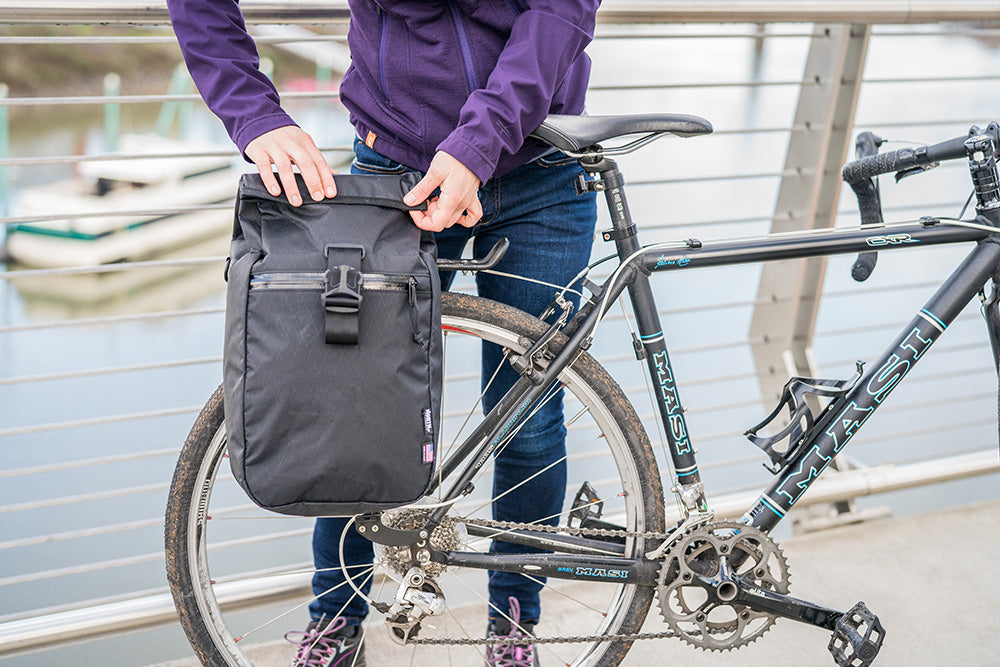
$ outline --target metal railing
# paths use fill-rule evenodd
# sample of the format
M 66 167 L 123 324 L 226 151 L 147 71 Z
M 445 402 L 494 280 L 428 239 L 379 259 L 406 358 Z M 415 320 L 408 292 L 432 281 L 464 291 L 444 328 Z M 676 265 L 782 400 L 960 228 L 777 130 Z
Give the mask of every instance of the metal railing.
M 854 0 L 774 0 L 749 3 L 738 0 L 700 0 L 696 3 L 667 0 L 649 0 L 641 1 L 611 0 L 601 8 L 599 19 L 606 23 L 743 23 L 806 22 L 891 24 L 904 23 L 935 23 L 947 21 L 988 21 L 1000 18 L 1000 9 L 991 0 L 954 0 L 944 3 L 934 0 L 876 0 L 869 2 Z M 82 5 L 72 0 L 33 0 L 30 12 L 25 12 L 25 3 L 18 0 L 0 0 L 0 24 L 105 24 L 138 23 L 162 24 L 168 20 L 164 1 L 96 0 Z M 346 22 L 349 16 L 346 1 L 298 0 L 292 3 L 275 0 L 243 0 L 240 7 L 249 22 L 303 23 Z
M 4 313 L 0 325 L 1 458 L 0 490 L 0 546 L 0 598 L 25 600 L 18 611 L 0 615 L 0 657 L 171 622 L 175 616 L 163 580 L 158 528 L 173 458 L 195 413 L 219 379 L 223 245 L 184 257 L 47 269 L 10 267 L 0 273 Z M 910 73 L 869 67 L 916 43 L 929 61 L 928 41 L 946 50 L 996 38 L 998 31 L 981 23 L 1000 20 L 996 2 L 608 2 L 600 10 L 590 113 L 618 113 L 647 106 L 706 115 L 717 125 L 714 137 L 652 148 L 622 161 L 646 242 L 693 236 L 739 236 L 821 224 L 854 224 L 858 215 L 850 198 L 841 200 L 837 166 L 848 150 L 854 126 L 935 142 L 993 118 L 1000 94 L 992 72 Z M 925 270 L 881 268 L 880 279 L 862 288 L 847 284 L 846 259 L 810 269 L 797 262 L 756 273 L 726 274 L 705 288 L 703 274 L 655 282 L 676 365 L 714 504 L 721 514 L 740 513 L 766 478 L 755 449 L 715 454 L 771 409 L 773 388 L 794 372 L 847 373 L 859 349 L 870 354 L 906 320 L 890 306 L 921 301 L 943 275 L 935 254 Z M 997 473 L 994 378 L 982 324 L 971 311 L 961 316 L 933 356 L 945 360 L 912 377 L 872 433 L 851 446 L 851 468 L 820 481 L 798 505 L 820 505 L 973 476 Z M 43 26 L 58 34 L 0 36 L 0 49 L 43 44 L 125 44 L 135 49 L 172 43 L 160 2 L 0 2 L 0 25 Z M 10 191 L 29 188 L 35 172 L 104 161 L 236 156 L 224 141 L 181 152 L 76 155 L 62 150 L 18 153 L 18 126 L 40 111 L 200 103 L 194 92 L 168 94 L 0 96 L 0 117 L 13 131 L 9 155 L 0 152 L 0 180 L 10 177 Z M 242 1 L 243 12 L 252 23 L 344 24 L 347 3 Z M 623 385 L 651 431 L 656 420 L 631 352 L 598 338 L 595 351 Z M 962 207 L 963 185 L 920 197 L 883 190 L 889 220 Z M 153 294 L 150 302 L 105 299 L 86 307 L 68 297 L 85 280 L 100 292 L 121 277 L 126 292 Z M 227 218 L 231 203 L 182 206 L 169 202 L 116 216 L 204 213 Z M 130 281 L 170 271 L 169 281 L 215 286 L 180 298 L 156 291 L 169 279 Z M 948 113 L 927 106 L 929 88 L 964 91 L 970 103 L 949 105 Z M 307 583 L 298 578 L 273 589 L 233 593 L 268 598 L 301 594 Z M 11 211 L 0 222 L 4 227 L 56 219 L 61 215 Z M 331 94 L 285 90 L 282 99 L 295 105 L 323 103 Z M 118 25 L 113 34 L 80 36 L 54 25 Z M 144 343 L 102 352 L 99 362 L 88 361 L 108 339 Z M 89 454 L 69 445 L 96 438 L 114 445 Z M 346 142 L 326 142 L 322 148 L 335 160 L 350 150 Z M 713 70 L 689 70 L 720 53 L 731 54 Z M 630 53 L 626 70 L 603 66 L 624 51 Z M 863 324 L 841 324 L 845 310 L 864 312 Z M 954 410 L 932 409 L 942 391 L 953 398 Z M 670 70 L 662 50 L 690 55 Z M 341 30 L 305 42 L 342 44 Z M 733 52 L 757 69 L 749 73 L 732 68 Z M 625 314 L 609 316 L 606 330 L 625 329 Z M 288 38 L 268 33 L 259 42 L 283 45 Z M 941 438 L 967 443 L 941 453 Z M 635 53 L 660 55 L 637 68 Z M 811 308 L 804 326 L 785 326 Z M 173 348 L 167 338 L 188 338 L 192 344 Z M 889 88 L 894 102 L 888 110 L 879 101 Z M 136 35 L 121 24 L 149 25 Z M 792 65 L 771 66 L 772 52 Z M 722 319 L 738 323 L 726 331 Z

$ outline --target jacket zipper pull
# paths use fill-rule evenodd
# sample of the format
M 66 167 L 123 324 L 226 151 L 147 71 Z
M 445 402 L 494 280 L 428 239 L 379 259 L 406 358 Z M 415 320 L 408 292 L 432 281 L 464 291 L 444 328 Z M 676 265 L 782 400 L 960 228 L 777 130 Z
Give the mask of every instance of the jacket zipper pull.
M 408 280 L 408 288 L 409 302 L 413 332 L 413 341 L 422 346 L 425 342 L 419 327 L 419 320 L 417 308 L 417 282 L 415 278 L 411 276 Z

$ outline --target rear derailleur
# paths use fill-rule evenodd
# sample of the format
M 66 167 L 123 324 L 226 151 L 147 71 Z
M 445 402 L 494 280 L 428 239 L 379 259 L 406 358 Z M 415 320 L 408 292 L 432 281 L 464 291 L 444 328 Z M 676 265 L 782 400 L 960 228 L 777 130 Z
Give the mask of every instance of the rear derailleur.
M 405 575 L 391 605 L 382 605 L 385 609 L 378 609 L 386 615 L 385 622 L 389 629 L 390 635 L 394 642 L 405 645 L 419 633 L 422 621 L 427 617 L 441 615 L 445 609 L 445 599 L 439 586 L 419 569 L 414 567 Z
M 457 549 L 467 539 L 464 526 L 449 516 L 432 529 L 427 522 L 429 511 L 422 509 L 401 509 L 360 516 L 355 523 L 357 531 L 372 541 L 377 561 L 389 576 L 399 582 L 399 587 L 391 604 L 372 601 L 373 606 L 385 616 L 391 639 L 398 644 L 406 644 L 417 637 L 423 620 L 430 616 L 441 615 L 445 609 L 445 597 L 436 580 L 447 568 L 439 563 L 432 562 L 430 549 Z

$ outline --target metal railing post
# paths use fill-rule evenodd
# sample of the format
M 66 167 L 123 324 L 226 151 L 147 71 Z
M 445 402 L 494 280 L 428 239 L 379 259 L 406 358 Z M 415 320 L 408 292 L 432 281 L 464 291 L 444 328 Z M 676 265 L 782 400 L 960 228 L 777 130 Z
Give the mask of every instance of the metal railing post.
M 812 84 L 801 87 L 771 229 L 772 233 L 833 226 L 841 187 L 840 168 L 846 158 L 851 139 L 853 120 L 870 33 L 870 25 L 817 25 L 806 63 L 803 80 Z M 776 262 L 765 266 L 759 283 L 758 300 L 749 332 L 762 395 L 767 402 L 778 397 L 787 379 L 794 375 L 813 376 L 816 370 L 811 360 L 810 349 L 825 269 L 825 257 L 801 261 Z
M 821 25 L 816 26 L 806 63 L 803 81 L 816 83 L 801 88 L 776 205 L 772 232 L 834 227 L 841 186 L 840 169 L 847 158 L 871 30 L 870 25 Z M 750 334 L 761 393 L 766 403 L 777 400 L 787 379 L 794 376 L 817 377 L 818 371 L 812 357 L 811 349 L 825 273 L 827 257 L 772 263 L 763 267 Z M 813 508 L 808 518 L 792 523 L 796 530 L 804 530 L 807 524 L 844 521 L 848 516 L 859 518 L 853 499 L 842 499 L 830 506 Z M 842 471 L 849 465 L 839 458 L 832 466 Z M 817 414 L 820 406 L 810 400 L 810 406 Z

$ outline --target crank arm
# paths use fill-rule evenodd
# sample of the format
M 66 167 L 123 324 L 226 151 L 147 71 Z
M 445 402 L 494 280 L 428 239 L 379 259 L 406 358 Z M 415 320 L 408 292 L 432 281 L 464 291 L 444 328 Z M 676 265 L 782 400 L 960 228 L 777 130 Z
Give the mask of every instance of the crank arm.
M 813 625 L 832 631 L 833 635 L 828 647 L 838 667 L 870 667 L 880 651 L 885 635 L 885 630 L 878 618 L 860 601 L 847 612 L 840 612 L 789 596 L 743 583 L 737 576 L 726 582 L 736 582 L 737 590 L 734 601 L 742 603 L 755 610 Z
M 744 583 L 739 577 L 735 577 L 731 580 L 737 585 L 733 602 L 741 603 L 754 610 L 817 626 L 831 631 L 835 630 L 838 621 L 844 616 L 844 612 L 838 611 L 787 595 L 768 590 Z

